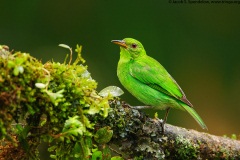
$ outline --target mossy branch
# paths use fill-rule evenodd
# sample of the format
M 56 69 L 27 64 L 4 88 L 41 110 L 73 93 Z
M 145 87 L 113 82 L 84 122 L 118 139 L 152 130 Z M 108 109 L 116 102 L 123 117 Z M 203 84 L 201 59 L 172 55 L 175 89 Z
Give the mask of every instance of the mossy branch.
M 217 136 L 205 133 L 187 129 L 175 126 L 169 124 L 165 124 L 165 130 L 163 135 L 158 125 L 158 120 L 150 118 L 140 111 L 133 109 L 128 104 L 120 103 L 118 106 L 117 103 L 112 103 L 111 108 L 115 108 L 114 112 L 111 112 L 109 116 L 104 122 L 101 122 L 104 126 L 107 120 L 107 125 L 109 125 L 108 120 L 111 125 L 113 130 L 114 136 L 109 145 L 113 147 L 116 153 L 120 154 L 126 159 L 138 156 L 147 159 L 240 159 L 240 141 L 224 137 Z M 123 122 L 121 123 L 119 122 L 119 118 Z M 114 117 L 115 123 L 111 117 Z
M 229 138 L 217 136 L 205 133 L 194 131 L 196 130 L 189 130 L 182 128 L 170 125 L 166 125 L 166 136 L 167 134 L 169 140 L 175 140 L 178 145 L 178 149 L 174 148 L 168 148 L 171 150 L 176 151 L 176 149 L 179 153 L 179 149 L 182 145 L 191 146 L 196 149 L 196 157 L 199 157 L 203 159 L 239 159 L 240 157 L 240 141 L 234 140 Z M 187 151 L 190 147 L 187 148 L 182 150 L 183 153 Z
M 20 159 L 39 159 L 37 147 L 44 141 L 49 144 L 48 150 L 51 154 L 51 158 L 56 159 L 68 159 L 73 158 L 77 159 L 90 160 L 100 159 L 109 160 L 136 159 L 134 160 L 147 159 L 240 159 L 240 143 L 239 141 L 186 129 L 166 124 L 164 134 L 161 132 L 156 119 L 150 118 L 140 111 L 134 109 L 117 98 L 112 97 L 118 95 L 119 88 L 115 87 L 108 88 L 101 94 L 96 91 L 97 83 L 92 78 L 87 70 L 87 67 L 82 64 L 86 61 L 81 57 L 82 46 L 77 46 L 76 50 L 78 57 L 72 64 L 72 49 L 66 45 L 60 45 L 70 50 L 70 61 L 66 63 L 67 57 L 64 63 L 52 62 L 42 63 L 28 54 L 19 52 L 11 52 L 7 46 L 0 45 L 0 155 L 0 159 Z

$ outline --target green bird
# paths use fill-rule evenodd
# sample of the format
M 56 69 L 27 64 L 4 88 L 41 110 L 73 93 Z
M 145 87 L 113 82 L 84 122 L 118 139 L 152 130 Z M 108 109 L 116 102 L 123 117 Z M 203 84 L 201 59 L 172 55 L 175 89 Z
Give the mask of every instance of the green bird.
M 120 46 L 120 59 L 118 63 L 117 71 L 117 75 L 122 85 L 134 96 L 143 103 L 147 106 L 141 108 L 150 107 L 159 110 L 165 109 L 167 110 L 163 123 L 164 125 L 166 121 L 168 114 L 170 108 L 180 109 L 188 112 L 198 123 L 203 129 L 207 129 L 207 127 L 201 118 L 193 108 L 193 106 L 187 98 L 183 91 L 177 83 L 162 65 L 157 61 L 151 57 L 147 55 L 145 50 L 142 44 L 138 41 L 132 38 L 126 38 L 122 40 L 112 40 L 112 42 Z

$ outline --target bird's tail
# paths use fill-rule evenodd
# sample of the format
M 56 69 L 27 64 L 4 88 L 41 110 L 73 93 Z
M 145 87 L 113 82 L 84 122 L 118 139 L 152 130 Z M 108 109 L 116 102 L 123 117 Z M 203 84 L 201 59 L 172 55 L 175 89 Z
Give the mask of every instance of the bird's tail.
M 188 106 L 189 105 L 187 105 L 183 103 L 181 103 L 181 107 L 182 105 L 186 111 L 194 118 L 203 129 L 209 129 L 207 127 L 201 118 L 193 108 Z

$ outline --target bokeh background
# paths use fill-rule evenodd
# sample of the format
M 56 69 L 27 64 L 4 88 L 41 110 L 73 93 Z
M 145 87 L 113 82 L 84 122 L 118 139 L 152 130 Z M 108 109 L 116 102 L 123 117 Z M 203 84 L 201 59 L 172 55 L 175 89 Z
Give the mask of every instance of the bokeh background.
M 55 0 L 50 1 L 42 0 L 28 0 L 24 1 L 0 1 L 0 44 L 6 44 L 12 49 L 27 52 L 44 62 L 51 60 L 62 62 L 69 50 L 58 47 L 58 44 L 63 43 L 75 48 L 76 44 L 83 44 L 83 54 L 92 76 L 98 83 L 98 91 L 109 85 L 120 86 L 125 92 L 121 99 L 133 105 L 141 105 L 138 101 L 125 90 L 119 82 L 116 73 L 116 69 L 119 56 L 119 47 L 109 42 L 113 39 L 122 39 L 126 37 L 131 37 L 137 39 L 142 42 L 148 54 L 158 60 L 169 72 L 176 80 L 182 88 L 190 100 L 209 128 L 208 132 L 212 134 L 221 135 L 234 133 L 238 135 L 240 131 L 240 65 L 239 61 L 240 57 L 240 4 L 203 4 L 195 3 L 193 4 L 171 3 L 167 0 L 149 0 L 151 1 L 127 0 L 116 1 L 110 0 L 69 0 L 71 1 Z M 198 125 L 188 113 L 176 110 L 171 110 L 168 119 L 168 123 L 188 128 L 196 129 L 202 131 Z M 163 117 L 165 111 L 159 111 L 159 117 Z

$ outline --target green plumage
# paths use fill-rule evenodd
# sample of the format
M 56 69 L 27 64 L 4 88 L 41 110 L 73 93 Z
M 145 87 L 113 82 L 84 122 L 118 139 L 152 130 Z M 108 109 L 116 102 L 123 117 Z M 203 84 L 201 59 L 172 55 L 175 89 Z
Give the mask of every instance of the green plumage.
M 122 40 L 113 40 L 112 42 L 116 44 L 120 45 L 120 59 L 118 63 L 117 74 L 120 81 L 125 88 L 140 101 L 147 105 L 154 107 L 154 109 L 159 109 L 174 108 L 178 109 L 185 110 L 196 120 L 203 129 L 207 129 L 207 127 L 204 123 L 200 117 L 193 108 L 192 104 L 188 101 L 184 93 L 180 87 L 176 82 L 166 70 L 159 62 L 152 58 L 147 55 L 143 46 L 140 42 L 134 39 L 130 38 L 126 38 Z

